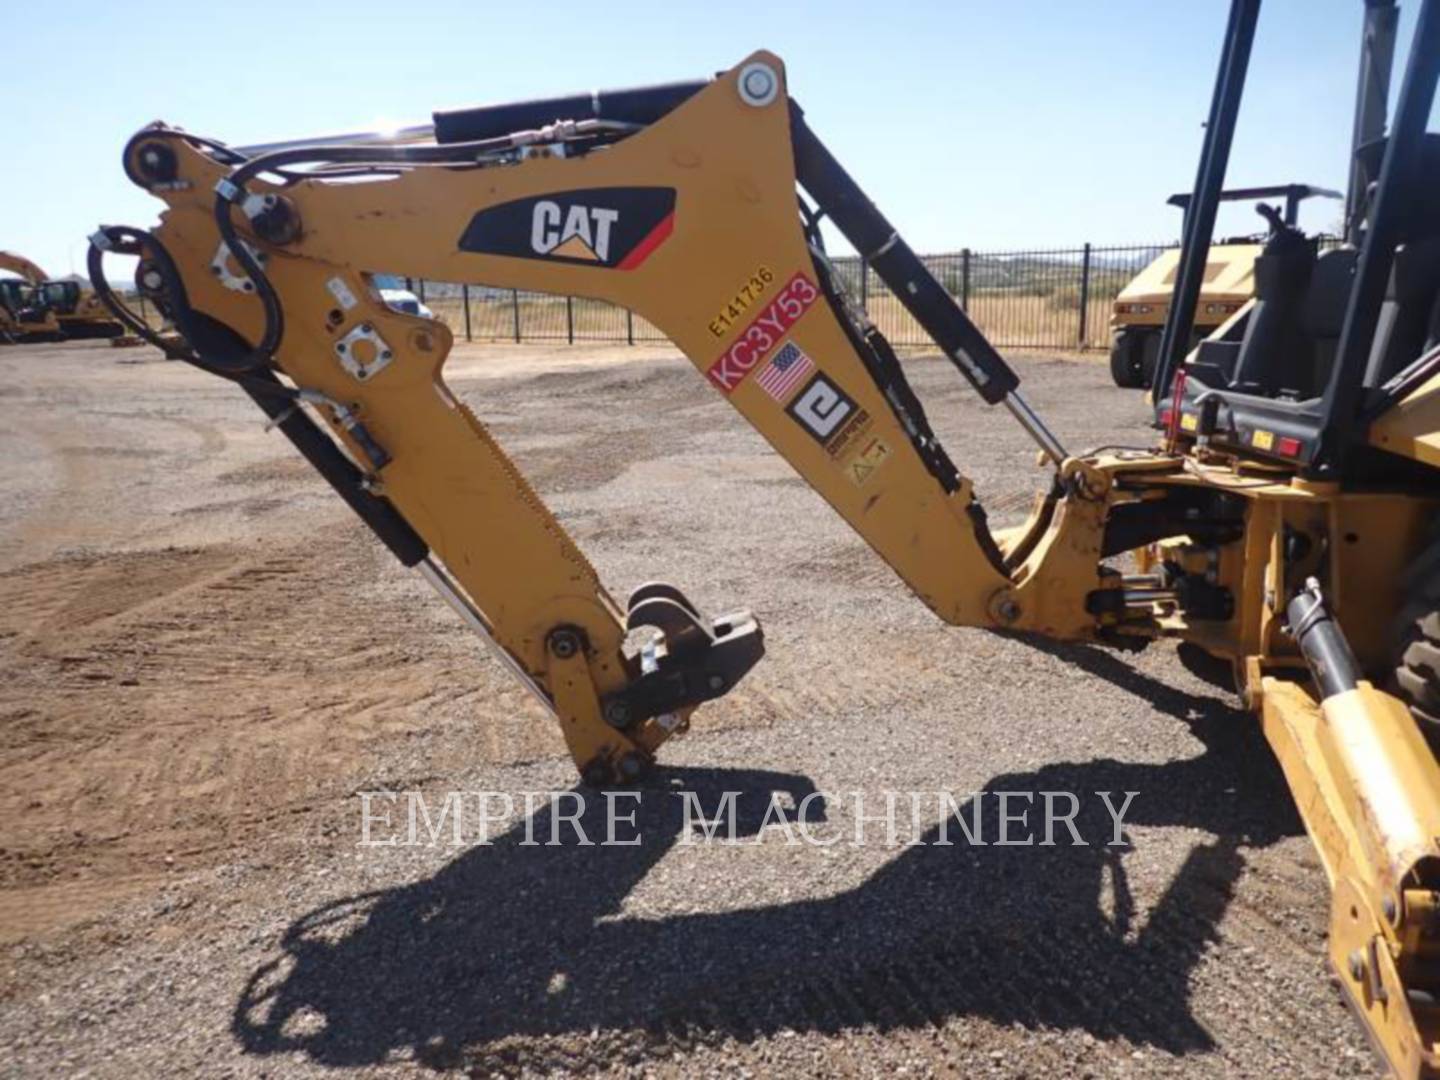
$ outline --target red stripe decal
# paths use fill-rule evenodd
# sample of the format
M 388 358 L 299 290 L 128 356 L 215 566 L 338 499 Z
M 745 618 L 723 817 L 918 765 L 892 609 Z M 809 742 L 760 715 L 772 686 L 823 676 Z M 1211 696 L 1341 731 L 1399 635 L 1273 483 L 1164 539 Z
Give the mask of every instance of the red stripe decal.
M 657 248 L 667 239 L 673 230 L 674 212 L 672 211 L 654 227 L 638 245 L 630 251 L 616 267 L 620 270 L 631 270 L 639 266 Z

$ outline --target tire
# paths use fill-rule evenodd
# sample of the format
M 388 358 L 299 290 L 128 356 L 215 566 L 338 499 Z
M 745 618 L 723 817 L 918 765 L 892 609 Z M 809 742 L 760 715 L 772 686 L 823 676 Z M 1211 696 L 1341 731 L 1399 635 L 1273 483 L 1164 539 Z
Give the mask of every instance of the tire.
M 1141 348 L 1144 339 L 1136 331 L 1120 330 L 1114 335 L 1110 356 L 1110 373 L 1115 384 L 1121 388 L 1134 389 L 1142 387 Z
M 1440 539 L 1436 539 L 1407 574 L 1408 599 L 1398 618 L 1391 688 L 1409 707 L 1418 725 L 1433 748 L 1440 750 Z

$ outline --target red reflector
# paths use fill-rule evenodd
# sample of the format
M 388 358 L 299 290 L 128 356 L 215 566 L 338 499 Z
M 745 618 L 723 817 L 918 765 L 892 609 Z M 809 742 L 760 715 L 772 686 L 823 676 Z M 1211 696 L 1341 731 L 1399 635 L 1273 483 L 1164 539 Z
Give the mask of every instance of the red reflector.
M 1302 443 L 1298 438 L 1282 436 L 1277 439 L 1276 444 L 1276 451 L 1280 454 L 1292 457 L 1298 457 L 1302 449 Z
M 1174 414 L 1173 408 L 1167 407 L 1160 412 L 1160 424 L 1162 428 L 1167 428 L 1171 425 Z

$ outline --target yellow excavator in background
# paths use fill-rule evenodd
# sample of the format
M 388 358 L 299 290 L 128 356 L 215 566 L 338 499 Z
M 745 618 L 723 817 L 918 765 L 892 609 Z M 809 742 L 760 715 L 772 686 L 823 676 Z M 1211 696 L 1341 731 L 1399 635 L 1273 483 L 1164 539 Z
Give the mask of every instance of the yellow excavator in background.
M 18 276 L 0 278 L 0 343 L 17 343 L 59 340 L 62 335 L 58 319 L 46 307 L 40 294 L 40 286 L 46 279 L 44 272 L 35 264 L 22 256 L 6 251 L 0 251 L 0 271 L 8 271 Z
M 1226 661 L 1279 759 L 1332 885 L 1329 955 L 1346 995 L 1396 1074 L 1436 1076 L 1440 1062 L 1440 769 L 1428 741 L 1440 717 L 1440 136 L 1425 130 L 1440 71 L 1440 0 L 1423 0 L 1392 124 L 1384 124 L 1395 4 L 1367 2 L 1351 193 L 1359 241 L 1324 252 L 1283 222 L 1257 256 L 1255 297 L 1185 361 L 1258 16 L 1259 0 L 1233 0 L 1157 368 L 1154 447 L 1070 451 L 1027 404 L 1018 378 L 811 129 L 774 54 L 759 51 L 714 79 L 438 113 L 424 129 L 237 148 L 157 123 L 136 133 L 123 152 L 127 175 L 167 206 L 155 230 L 105 226 L 93 236 L 88 271 L 102 297 L 135 334 L 150 333 L 104 281 L 104 252 L 137 256 L 136 287 L 176 325 L 193 365 L 238 385 L 406 566 L 416 568 L 556 719 L 583 779 L 597 785 L 634 779 L 703 702 L 727 693 L 763 655 L 761 628 L 745 611 L 707 618 L 673 585 L 644 583 L 620 604 L 485 427 L 442 380 L 452 335 L 440 321 L 388 308 L 375 282 L 380 273 L 603 298 L 647 317 L 944 621 L 1136 649 L 1160 637 L 1189 642 Z M 822 220 L 844 235 L 987 403 L 1007 408 L 1054 470 L 1024 526 L 992 531 L 971 484 L 941 444 L 891 347 L 847 292 L 824 250 Z
M 140 344 L 141 338 L 125 334 L 125 327 L 112 316 L 108 308 L 92 290 L 73 280 L 51 279 L 34 261 L 10 252 L 0 251 L 0 269 L 17 274 L 18 278 L 0 279 L 0 341 L 25 342 L 107 338 L 120 345 Z

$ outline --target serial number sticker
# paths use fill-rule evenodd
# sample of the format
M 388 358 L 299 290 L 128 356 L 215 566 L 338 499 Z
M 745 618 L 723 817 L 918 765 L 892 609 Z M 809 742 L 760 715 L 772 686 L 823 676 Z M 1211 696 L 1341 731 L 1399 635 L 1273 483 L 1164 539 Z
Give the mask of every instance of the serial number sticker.
M 768 289 L 775 279 L 774 271 L 768 266 L 760 265 L 708 324 L 710 332 L 718 339 L 723 339 L 731 332 L 740 318 Z
M 890 449 L 886 443 L 877 436 L 865 440 L 858 451 L 844 466 L 847 477 L 857 486 L 862 486 L 890 455 Z
M 712 364 L 707 372 L 707 377 L 723 394 L 730 395 L 745 379 L 782 341 L 789 331 L 820 296 L 818 288 L 802 271 L 796 273 Z

